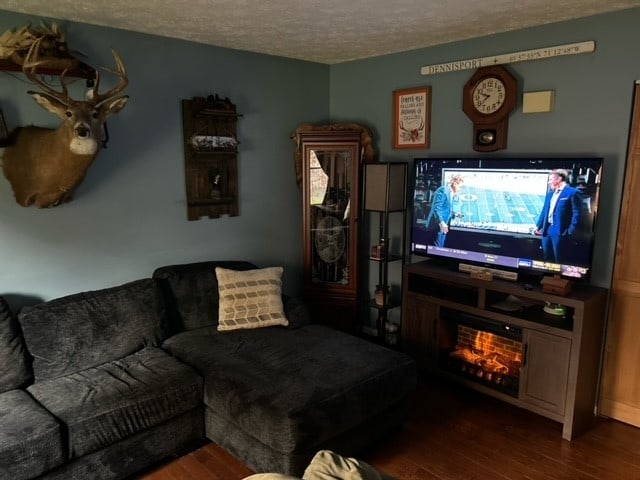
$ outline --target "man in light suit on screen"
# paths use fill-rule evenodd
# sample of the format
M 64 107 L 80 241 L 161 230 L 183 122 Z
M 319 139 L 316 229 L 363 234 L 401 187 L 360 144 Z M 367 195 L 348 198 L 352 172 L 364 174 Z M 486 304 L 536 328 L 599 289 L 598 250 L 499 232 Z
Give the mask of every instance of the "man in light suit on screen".
M 450 222 L 454 216 L 453 207 L 453 199 L 460 189 L 464 181 L 461 175 L 453 175 L 447 185 L 440 186 L 435 192 L 431 208 L 426 223 L 429 229 L 437 228 L 437 233 L 435 241 L 435 246 L 444 247 L 446 238 L 449 231 Z

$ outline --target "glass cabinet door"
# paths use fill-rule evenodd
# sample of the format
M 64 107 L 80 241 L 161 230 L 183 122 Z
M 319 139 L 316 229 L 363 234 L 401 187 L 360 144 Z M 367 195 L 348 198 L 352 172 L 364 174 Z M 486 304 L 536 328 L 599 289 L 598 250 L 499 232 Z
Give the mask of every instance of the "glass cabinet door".
M 304 258 L 303 267 L 305 295 L 315 309 L 314 304 L 338 306 L 342 303 L 356 309 L 358 289 L 359 247 L 359 232 L 358 228 L 360 183 L 360 133 L 340 132 L 314 132 L 307 135 L 302 135 L 303 169 L 303 248 Z M 357 315 L 355 310 L 348 315 Z
M 350 198 L 350 173 L 352 166 L 352 151 L 342 150 L 310 149 L 309 153 L 310 157 L 308 170 L 310 191 L 308 208 L 310 212 L 310 227 L 311 231 L 309 248 L 312 253 L 311 272 L 312 283 L 325 282 L 347 285 L 349 280 Z

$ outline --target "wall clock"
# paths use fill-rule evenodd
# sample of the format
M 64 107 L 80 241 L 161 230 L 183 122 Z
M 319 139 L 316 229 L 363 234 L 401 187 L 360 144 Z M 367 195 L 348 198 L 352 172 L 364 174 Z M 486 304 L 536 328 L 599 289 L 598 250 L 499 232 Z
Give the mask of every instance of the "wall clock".
M 517 100 L 518 83 L 514 76 L 504 67 L 500 65 L 479 68 L 466 83 L 463 89 L 463 110 L 473 123 L 473 149 L 482 152 L 488 152 L 506 148 L 507 144 L 508 122 L 508 117 L 515 108 Z

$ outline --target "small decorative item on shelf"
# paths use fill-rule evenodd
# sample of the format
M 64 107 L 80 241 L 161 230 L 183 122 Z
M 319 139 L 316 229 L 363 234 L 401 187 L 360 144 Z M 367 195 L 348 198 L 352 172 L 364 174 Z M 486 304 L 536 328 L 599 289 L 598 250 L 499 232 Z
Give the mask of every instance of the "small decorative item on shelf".
M 397 345 L 398 341 L 398 331 L 399 329 L 397 324 L 389 322 L 387 322 L 385 326 L 385 344 L 392 346 Z
M 371 253 L 370 258 L 376 260 L 380 260 L 384 259 L 384 247 L 381 245 L 373 245 L 371 249 Z
M 385 287 L 382 285 L 377 285 L 376 288 L 374 297 L 376 305 L 379 307 L 385 307 Z M 387 306 L 390 306 L 390 293 L 391 287 L 387 285 L 386 290 L 386 302 Z

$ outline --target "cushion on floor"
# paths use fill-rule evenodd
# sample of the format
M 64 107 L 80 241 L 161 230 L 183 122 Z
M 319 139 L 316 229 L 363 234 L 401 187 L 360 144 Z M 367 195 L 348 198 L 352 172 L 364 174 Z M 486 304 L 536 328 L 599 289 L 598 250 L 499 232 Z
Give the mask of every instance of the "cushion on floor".
M 243 480 L 393 480 L 393 478 L 378 471 L 370 465 L 363 461 L 355 458 L 342 456 L 330 450 L 320 450 L 315 455 L 303 473 L 302 478 L 276 473 L 265 473 L 255 474 L 244 478 Z
M 35 477 L 63 463 L 65 459 L 61 436 L 61 428 L 55 418 L 39 405 L 24 390 L 12 390 L 0 394 L 0 479 L 20 480 Z
M 49 410 L 67 425 L 69 441 L 69 454 L 72 459 L 114 443 L 147 428 L 154 426 L 194 408 L 202 403 L 202 378 L 191 368 L 157 348 L 149 347 L 121 359 L 79 372 L 29 386 L 28 391 Z

